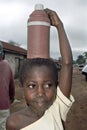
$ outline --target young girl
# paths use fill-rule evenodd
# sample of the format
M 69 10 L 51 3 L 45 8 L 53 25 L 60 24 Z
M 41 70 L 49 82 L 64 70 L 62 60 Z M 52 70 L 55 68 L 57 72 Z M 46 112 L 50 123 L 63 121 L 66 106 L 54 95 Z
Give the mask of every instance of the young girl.
M 25 98 L 28 107 L 18 112 L 14 113 L 8 118 L 7 123 L 7 130 L 55 130 L 64 130 L 64 123 L 66 119 L 67 114 L 74 101 L 73 97 L 70 95 L 72 83 L 72 55 L 70 46 L 64 29 L 63 24 L 56 13 L 57 12 L 55 12 L 51 10 L 47 9 L 45 10 L 50 19 L 52 25 L 56 27 L 59 35 L 59 40 L 60 50 L 62 58 L 62 64 L 60 74 L 58 80 L 58 72 L 55 63 L 50 59 L 37 58 L 33 59 L 27 59 L 22 68 L 20 72 L 20 80 L 23 87 Z

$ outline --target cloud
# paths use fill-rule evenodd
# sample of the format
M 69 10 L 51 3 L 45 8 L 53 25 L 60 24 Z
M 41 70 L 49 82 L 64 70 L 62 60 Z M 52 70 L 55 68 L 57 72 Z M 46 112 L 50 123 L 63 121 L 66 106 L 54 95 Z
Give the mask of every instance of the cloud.
M 87 18 L 86 14 L 87 10 L 87 0 L 81 1 L 83 0 L 72 0 L 74 1 L 67 0 L 64 4 L 64 1 L 62 0 L 57 1 L 51 0 L 44 1 L 44 0 L 22 0 L 14 0 L 16 1 L 8 0 L 0 0 L 0 40 L 7 41 L 12 40 L 16 42 L 19 42 L 23 47 L 27 48 L 27 21 L 31 12 L 34 10 L 34 7 L 36 3 L 41 3 L 43 4 L 45 8 L 50 8 L 54 10 L 58 13 L 64 24 L 65 29 L 69 38 L 72 49 L 73 50 L 77 52 L 77 53 L 81 51 L 79 50 L 85 51 L 83 50 L 87 51 L 87 25 L 86 27 L 87 22 Z M 58 36 L 55 28 L 51 28 L 50 44 L 51 52 L 54 55 L 56 55 L 56 53 L 59 53 L 58 40 Z M 74 56 L 76 54 L 75 52 Z

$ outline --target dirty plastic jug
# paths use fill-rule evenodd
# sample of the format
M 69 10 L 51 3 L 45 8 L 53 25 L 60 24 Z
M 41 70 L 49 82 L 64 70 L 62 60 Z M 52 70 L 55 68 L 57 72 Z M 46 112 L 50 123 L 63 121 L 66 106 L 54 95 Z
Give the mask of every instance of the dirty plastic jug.
M 48 16 L 44 10 L 44 8 L 42 4 L 39 4 L 35 5 L 35 10 L 30 14 L 27 24 L 27 58 L 38 58 L 36 57 L 45 58 L 49 58 L 49 55 L 50 51 L 49 53 L 50 43 L 49 45 L 50 39 L 50 21 L 48 17 Z

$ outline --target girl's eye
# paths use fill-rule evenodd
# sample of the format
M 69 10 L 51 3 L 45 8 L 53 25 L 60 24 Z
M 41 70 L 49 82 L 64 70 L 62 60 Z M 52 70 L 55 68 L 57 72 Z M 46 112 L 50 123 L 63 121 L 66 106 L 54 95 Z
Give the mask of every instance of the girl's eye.
M 50 83 L 46 84 L 45 83 L 44 88 L 49 88 L 53 85 Z
M 29 84 L 27 87 L 31 89 L 35 88 L 36 85 L 34 84 Z

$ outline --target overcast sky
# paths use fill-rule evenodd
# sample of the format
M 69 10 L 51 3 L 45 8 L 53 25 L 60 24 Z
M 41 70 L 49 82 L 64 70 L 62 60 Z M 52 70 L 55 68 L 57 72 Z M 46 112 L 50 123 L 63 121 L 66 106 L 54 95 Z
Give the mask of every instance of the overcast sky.
M 27 21 L 30 15 L 34 9 L 35 4 L 40 3 L 44 5 L 44 8 L 49 8 L 56 11 L 60 17 L 64 24 L 65 29 L 68 36 L 73 53 L 73 56 L 76 60 L 76 56 L 77 56 L 84 53 L 83 52 L 87 51 L 87 0 L 65 0 L 67 1 L 61 0 L 0 0 L 0 40 L 5 41 L 7 42 L 11 40 L 16 42 L 20 43 L 22 47 L 27 48 Z M 51 49 L 50 47 L 51 53 L 51 55 L 56 57 L 55 58 L 59 57 L 57 55 L 59 51 L 58 44 L 58 40 L 57 33 L 55 28 L 51 27 L 51 36 L 50 41 Z

